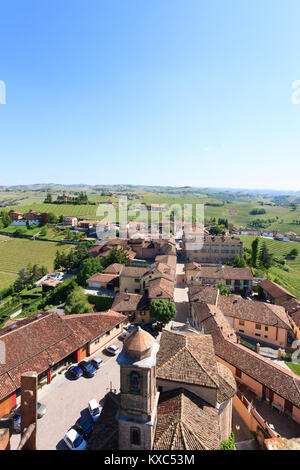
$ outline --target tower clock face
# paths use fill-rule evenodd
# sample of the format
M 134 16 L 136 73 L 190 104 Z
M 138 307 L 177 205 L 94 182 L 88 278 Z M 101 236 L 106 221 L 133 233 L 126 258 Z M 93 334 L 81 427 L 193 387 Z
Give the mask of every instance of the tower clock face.
M 140 374 L 137 372 L 134 371 L 130 373 L 129 378 L 129 384 L 130 392 L 132 393 L 139 394 L 140 392 Z

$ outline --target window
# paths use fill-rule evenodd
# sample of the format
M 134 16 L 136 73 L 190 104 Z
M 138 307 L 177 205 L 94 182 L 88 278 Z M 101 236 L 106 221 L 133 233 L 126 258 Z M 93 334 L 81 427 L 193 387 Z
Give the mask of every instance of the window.
M 265 331 L 268 331 L 268 326 L 265 326 Z
M 245 324 L 243 320 L 239 320 L 239 325 L 245 326 L 243 325 Z
M 257 333 L 255 333 L 256 338 L 257 337 L 261 337 L 261 335 Z
M 139 446 L 141 443 L 140 429 L 136 428 L 131 428 L 131 436 L 130 441 L 131 439 L 131 444 Z
M 130 393 L 136 394 L 140 394 L 140 375 L 138 372 L 134 371 L 132 371 L 129 376 L 129 389 Z
M 255 324 L 255 328 L 259 330 L 261 330 L 261 325 L 259 324 Z
M 239 330 L 240 333 L 244 333 L 244 330 L 240 329 Z

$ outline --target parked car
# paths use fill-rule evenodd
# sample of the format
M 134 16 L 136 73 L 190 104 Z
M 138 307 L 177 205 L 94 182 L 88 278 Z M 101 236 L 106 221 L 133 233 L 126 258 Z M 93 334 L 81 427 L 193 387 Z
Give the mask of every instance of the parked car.
M 97 369 L 98 369 L 103 365 L 103 361 L 102 359 L 98 357 L 94 357 L 91 361 L 91 364 Z
M 20 433 L 21 431 L 21 407 L 19 406 L 12 411 L 13 429 L 14 433 Z M 39 402 L 37 402 L 37 418 L 39 419 L 43 417 L 46 414 L 47 410 L 46 406 L 42 404 Z
M 124 340 L 130 333 L 130 331 L 125 331 L 127 330 L 123 331 L 119 336 L 118 339 L 120 340 Z
M 110 345 L 112 346 L 108 346 L 106 349 L 107 352 L 112 355 L 117 355 L 119 352 L 119 348 L 115 345 Z
M 81 368 L 77 366 L 72 366 L 68 369 L 67 373 L 70 377 L 76 380 L 80 378 L 83 374 L 83 372 Z
M 13 414 L 12 418 L 13 420 L 13 432 L 16 433 L 20 433 L 21 431 L 21 415 L 19 414 Z
M 89 378 L 94 376 L 96 372 L 96 368 L 89 362 L 85 361 L 81 361 L 78 365 L 82 370 L 85 376 L 89 377 Z
M 64 437 L 64 441 L 67 446 L 70 450 L 85 450 L 87 446 L 86 442 L 76 429 L 72 428 L 66 433 Z
M 94 399 L 93 399 L 89 401 L 88 408 L 93 421 L 96 422 L 100 415 L 100 408 L 96 400 Z
M 42 418 L 45 414 L 46 416 L 47 410 L 46 405 L 42 404 L 39 401 L 37 404 L 37 415 L 38 419 Z
M 91 422 L 87 419 L 83 417 L 81 417 L 76 421 L 75 425 L 75 429 L 79 432 L 78 433 L 82 435 L 84 439 L 88 439 L 92 433 L 93 431 L 93 426 Z

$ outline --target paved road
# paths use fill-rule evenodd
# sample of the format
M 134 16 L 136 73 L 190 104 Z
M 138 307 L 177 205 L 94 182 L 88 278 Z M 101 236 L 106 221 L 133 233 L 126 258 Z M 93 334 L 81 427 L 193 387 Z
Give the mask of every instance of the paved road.
M 39 400 L 47 406 L 47 414 L 42 419 L 38 420 L 38 427 L 37 446 L 38 450 L 46 450 L 65 449 L 62 439 L 67 431 L 73 426 L 78 418 L 82 415 L 89 416 L 87 408 L 89 400 L 95 398 L 100 403 L 110 387 L 112 381 L 112 387 L 119 391 L 120 383 L 120 369 L 115 357 L 108 356 L 103 352 L 97 352 L 95 356 L 101 357 L 105 362 L 93 378 L 88 378 L 82 377 L 75 381 L 70 381 L 64 376 L 54 380 L 50 385 L 47 393 L 44 392 L 39 394 Z M 20 434 L 12 436 L 11 444 L 12 450 L 16 449 L 20 439 Z M 122 347 L 122 342 L 115 339 L 111 343 Z

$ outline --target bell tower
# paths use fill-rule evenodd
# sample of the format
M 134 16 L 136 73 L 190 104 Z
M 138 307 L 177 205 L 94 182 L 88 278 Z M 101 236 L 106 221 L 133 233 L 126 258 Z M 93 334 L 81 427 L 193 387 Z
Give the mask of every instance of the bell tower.
M 120 403 L 120 408 L 118 416 L 119 426 L 119 450 L 151 450 L 153 445 L 156 422 L 157 407 L 159 394 L 156 385 L 156 355 L 159 349 L 159 345 L 150 334 L 139 327 L 134 331 L 125 339 L 123 349 L 118 359 L 120 366 L 120 380 L 121 384 Z

